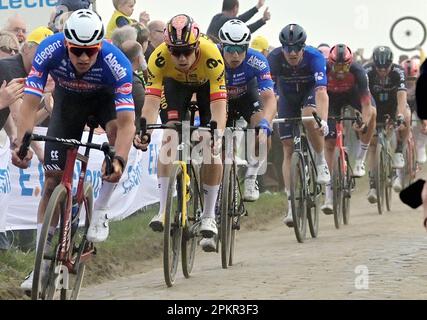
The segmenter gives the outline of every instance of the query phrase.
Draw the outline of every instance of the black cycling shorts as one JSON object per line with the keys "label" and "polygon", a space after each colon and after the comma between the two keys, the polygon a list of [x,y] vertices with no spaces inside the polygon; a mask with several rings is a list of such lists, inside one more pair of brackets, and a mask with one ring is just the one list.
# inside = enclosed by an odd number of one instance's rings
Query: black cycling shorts
{"label": "black cycling shorts", "polygon": [[[115,119],[116,115],[113,89],[104,89],[89,93],[75,93],[67,91],[57,86],[53,94],[54,100],[54,105],[47,133],[48,136],[70,139],[80,140],[89,116],[94,116],[99,124],[105,129],[108,122]],[[46,171],[65,170],[66,154],[67,147],[58,143],[46,142],[44,154],[44,167]]]}

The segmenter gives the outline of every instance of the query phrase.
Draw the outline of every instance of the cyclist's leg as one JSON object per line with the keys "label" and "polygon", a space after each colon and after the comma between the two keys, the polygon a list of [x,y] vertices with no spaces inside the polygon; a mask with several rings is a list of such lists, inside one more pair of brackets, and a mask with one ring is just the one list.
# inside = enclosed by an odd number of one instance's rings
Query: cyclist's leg
{"label": "cyclist's leg", "polygon": [[[179,142],[178,133],[173,130],[163,130],[162,145],[160,149],[158,161],[158,183],[160,198],[160,204],[158,214],[152,218],[149,225],[153,231],[163,232],[164,217],[171,171],[173,162],[176,158],[176,149]],[[191,89],[179,82],[172,79],[164,79],[164,102],[160,114],[162,123],[166,124],[171,122],[182,121],[184,116],[184,108],[189,102],[193,93]]]}
{"label": "cyclist's leg", "polygon": [[[325,140],[324,136],[319,135],[318,130],[317,131],[318,126],[316,122],[313,120],[304,122],[304,125],[307,131],[307,135],[311,145],[315,154],[315,161],[317,169],[317,182],[321,184],[325,184],[330,183],[330,172],[325,157],[324,148],[325,144]],[[312,116],[312,112],[316,111],[315,95],[315,91],[313,89],[306,97],[303,105],[302,116]]]}
{"label": "cyclist's leg", "polygon": [[416,155],[417,161],[419,164],[423,164],[427,161],[426,155],[427,133],[426,135],[427,121],[425,120],[420,120],[417,115],[414,111],[411,118],[415,121],[411,122],[416,124],[413,127],[413,131],[415,140],[416,148]]}
{"label": "cyclist's leg", "polygon": [[[409,106],[407,106],[405,110],[402,115],[403,115],[406,125],[400,128],[396,128],[396,137],[397,143],[394,156],[393,166],[398,169],[402,169],[405,164],[405,160],[403,155],[403,151],[406,145],[409,134],[411,123],[411,115]],[[396,117],[399,112],[396,110]]]}

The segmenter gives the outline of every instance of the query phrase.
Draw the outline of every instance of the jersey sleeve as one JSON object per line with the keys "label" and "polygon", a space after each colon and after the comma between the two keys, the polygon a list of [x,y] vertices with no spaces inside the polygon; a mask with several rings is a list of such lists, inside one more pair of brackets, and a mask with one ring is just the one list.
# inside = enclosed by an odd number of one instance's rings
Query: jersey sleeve
{"label": "jersey sleeve", "polygon": [[224,61],[220,52],[218,48],[214,45],[209,46],[210,50],[205,63],[206,73],[208,76],[210,87],[210,102],[214,101],[228,98],[227,97],[226,85],[225,78],[225,66]]}
{"label": "jersey sleeve", "polygon": [[353,64],[352,67],[351,71],[352,71],[355,77],[356,83],[361,96],[361,101],[362,103],[366,103],[370,101],[371,97],[369,86],[369,80],[368,75],[364,68],[361,65],[357,64]]}
{"label": "jersey sleeve", "polygon": [[166,69],[166,56],[163,50],[167,50],[164,44],[156,48],[150,56],[148,63],[148,70],[147,68],[148,75],[148,79],[146,89],[146,95],[153,95],[161,98],[162,93],[162,89],[164,73]]}
{"label": "jersey sleeve", "polygon": [[315,83],[315,88],[323,87],[327,87],[326,63],[325,59],[320,52],[318,54],[314,54],[313,56],[312,63],[312,70],[314,75]]}
{"label": "jersey sleeve", "polygon": [[55,44],[48,40],[41,43],[38,47],[33,60],[30,72],[26,80],[24,91],[24,93],[28,94],[35,95],[41,98],[43,96],[44,90],[49,72],[50,66],[49,66],[52,59],[52,49]]}
{"label": "jersey sleeve", "polygon": [[269,65],[271,78],[272,78],[273,86],[274,91],[276,95],[278,94],[277,85],[277,80],[278,68],[276,62],[276,57],[274,54],[270,53],[267,57],[267,60]]}
{"label": "jersey sleeve", "polygon": [[258,84],[258,87],[259,91],[274,90],[274,84],[272,78],[269,64],[267,60],[267,58],[262,55],[257,56],[257,58],[263,63],[259,64],[259,68],[260,69],[256,68],[256,76]]}
{"label": "jersey sleeve", "polygon": [[114,89],[115,91],[115,105],[117,113],[125,111],[134,111],[134,102],[132,93],[133,85],[133,77],[132,68],[129,61],[123,60],[123,66],[127,71],[125,75],[117,81],[116,81]]}
{"label": "jersey sleeve", "polygon": [[405,91],[407,90],[406,85],[406,79],[405,74],[403,69],[399,67],[395,67],[394,70],[396,75],[394,76],[396,77],[397,91]]}

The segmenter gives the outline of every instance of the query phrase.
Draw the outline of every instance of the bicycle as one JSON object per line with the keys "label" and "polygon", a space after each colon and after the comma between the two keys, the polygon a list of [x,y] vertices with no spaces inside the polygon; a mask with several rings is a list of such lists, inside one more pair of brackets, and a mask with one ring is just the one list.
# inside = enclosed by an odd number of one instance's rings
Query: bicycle
{"label": "bicycle", "polygon": [[412,129],[412,125],[409,129],[409,132],[406,145],[405,152],[404,151],[405,164],[403,173],[404,179],[403,178],[402,188],[409,186],[413,182],[414,182],[416,178],[416,174],[419,170],[416,159],[416,152],[415,141]]}
{"label": "bicycle", "polygon": [[[60,183],[54,190],[50,198],[46,209],[35,260],[31,297],[34,301],[39,299],[52,300],[59,294],[59,300],[77,300],[84,276],[85,266],[89,259],[96,254],[96,249],[93,244],[86,239],[93,208],[93,192],[92,185],[84,181],[85,179],[90,149],[102,150],[105,156],[107,174],[112,172],[112,160],[115,153],[113,148],[107,142],[101,145],[92,143],[94,129],[98,126],[92,118],[88,123],[90,129],[87,144],[73,139],[65,139],[26,133],[19,151],[18,155],[22,160],[26,154],[31,141],[46,141],[63,144],[68,147],[64,172]],[[81,169],[75,196],[72,195],[74,166],[77,159],[81,162]],[[59,226],[59,230],[53,236],[49,234],[49,228]],[[83,206],[85,209],[84,226],[78,227],[81,218],[83,220],[82,211]],[[81,155],[78,151],[78,147],[85,147],[85,153]],[[72,207],[76,211],[72,214]]]}
{"label": "bicycle", "polygon": [[322,193],[321,185],[317,183],[317,169],[315,163],[314,156],[312,151],[302,123],[304,121],[316,120],[319,127],[321,120],[314,111],[313,116],[277,119],[273,120],[273,123],[297,123],[298,125],[293,127],[294,145],[294,149],[291,160],[290,193],[290,197],[292,210],[293,224],[296,238],[298,242],[303,243],[306,237],[307,221],[308,220],[311,237],[316,238],[318,234],[319,219],[320,201]]}
{"label": "bicycle", "polygon": [[233,265],[236,231],[240,229],[240,218],[248,214],[243,201],[243,196],[239,174],[239,166],[236,161],[235,157],[237,152],[235,143],[232,132],[239,131],[243,132],[248,130],[236,126],[236,122],[234,119],[232,125],[227,127],[225,137],[232,137],[232,141],[225,140],[224,147],[225,145],[224,153],[225,159],[224,164],[223,177],[221,187],[217,202],[219,204],[216,216],[218,228],[217,247],[217,253],[219,249],[218,243],[221,242],[221,256],[222,268],[225,269]]}
{"label": "bicycle", "polygon": [[349,155],[344,143],[344,130],[343,121],[355,121],[360,126],[362,122],[361,115],[357,112],[355,117],[347,117],[343,116],[339,117],[329,117],[330,120],[336,121],[336,147],[334,163],[335,163],[331,178],[333,194],[333,206],[334,224],[337,230],[339,229],[341,224],[348,225],[350,218],[350,202],[352,190],[355,188],[355,179],[349,158]]}
{"label": "bicycle", "polygon": [[[413,51],[418,49],[422,47],[426,40],[427,36],[427,30],[425,25],[423,21],[415,17],[411,16],[404,16],[395,21],[392,25],[390,31],[390,37],[391,41],[399,50],[406,51]],[[412,39],[415,37],[413,35],[418,32],[419,38]]]}
{"label": "bicycle", "polygon": [[[198,232],[198,228],[201,222],[201,214],[203,210],[203,199],[201,190],[200,167],[185,151],[189,151],[192,155],[193,143],[188,143],[189,139],[183,139],[183,133],[188,132],[192,133],[195,130],[207,131],[211,132],[213,142],[213,134],[216,128],[216,122],[211,122],[210,127],[205,127],[191,126],[188,121],[179,122],[168,124],[147,124],[145,118],[141,118],[140,129],[140,138],[146,136],[149,144],[149,136],[146,130],[165,129],[169,129],[174,130],[178,133],[179,141],[177,148],[177,160],[173,161],[168,190],[166,204],[164,224],[163,263],[164,276],[167,287],[172,287],[174,283],[178,267],[180,251],[182,254],[182,270],[185,277],[189,278],[194,265],[195,251],[198,241],[201,237]],[[194,110],[190,109],[191,115],[191,123],[194,123]]]}

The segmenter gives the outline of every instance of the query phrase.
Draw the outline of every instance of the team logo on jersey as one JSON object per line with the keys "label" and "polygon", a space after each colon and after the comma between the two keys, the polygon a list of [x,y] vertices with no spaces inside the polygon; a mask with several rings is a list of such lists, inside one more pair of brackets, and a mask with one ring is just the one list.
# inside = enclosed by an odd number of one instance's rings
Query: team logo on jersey
{"label": "team logo on jersey", "polygon": [[167,112],[168,116],[168,119],[171,120],[178,120],[179,118],[179,114],[177,110],[171,110]]}
{"label": "team logo on jersey", "polygon": [[262,74],[261,77],[262,80],[272,80],[271,74],[269,71],[268,73]]}
{"label": "team logo on jersey", "polygon": [[251,66],[257,69],[262,71],[263,70],[266,68],[267,68],[267,63],[264,61],[260,59],[259,60],[256,56],[252,56],[248,59],[247,63]]}
{"label": "team logo on jersey", "polygon": [[164,67],[165,63],[165,59],[162,55],[161,57],[161,53],[160,51],[157,55],[157,57],[155,61],[155,65],[159,68],[160,68]]}
{"label": "team logo on jersey", "polygon": [[209,69],[213,69],[217,67],[218,67],[219,64],[223,64],[221,60],[216,60],[211,58],[206,61],[206,64]]}
{"label": "team logo on jersey", "polygon": [[41,72],[37,71],[32,65],[31,70],[28,76],[30,77],[34,77],[41,78],[43,77],[43,72]]}
{"label": "team logo on jersey", "polygon": [[109,53],[104,59],[104,60],[111,71],[116,80],[117,81],[118,81],[126,76],[127,72],[126,73],[126,68],[122,67],[122,65],[118,63],[116,56],[113,55],[113,53]]}
{"label": "team logo on jersey", "polygon": [[124,83],[123,85],[116,89],[116,93],[122,94],[124,95],[128,95],[132,93],[132,83],[127,82],[129,83]]}
{"label": "team logo on jersey", "polygon": [[41,65],[44,61],[49,59],[52,58],[54,52],[59,48],[63,46],[61,41],[59,40],[49,45],[43,49],[43,50],[36,54],[34,61],[39,65]]}
{"label": "team logo on jersey", "polygon": [[316,72],[314,75],[315,80],[318,81],[322,81],[324,79],[325,75],[323,72]]}

